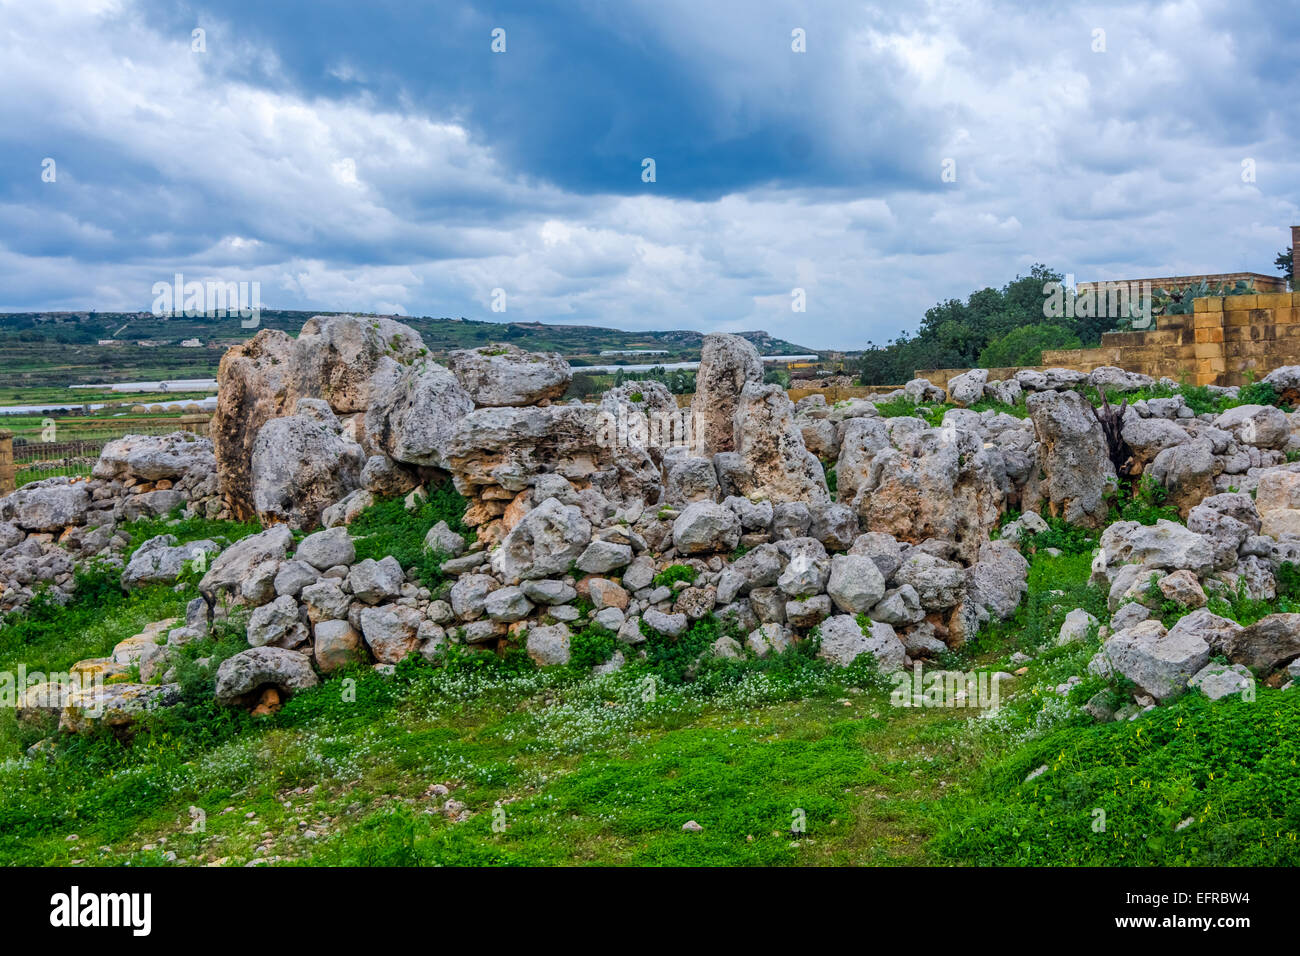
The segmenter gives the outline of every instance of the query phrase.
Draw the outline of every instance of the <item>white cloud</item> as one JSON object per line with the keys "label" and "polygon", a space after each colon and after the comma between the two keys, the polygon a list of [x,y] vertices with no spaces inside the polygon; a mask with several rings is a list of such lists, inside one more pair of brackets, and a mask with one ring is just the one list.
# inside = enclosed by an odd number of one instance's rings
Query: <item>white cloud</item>
{"label": "white cloud", "polygon": [[[159,35],[129,2],[0,3],[1,125],[18,137],[31,155],[33,185],[40,157],[60,160],[58,184],[12,188],[0,204],[0,286],[8,291],[8,307],[146,308],[152,283],[177,271],[261,281],[266,306],[497,318],[487,307],[494,288],[510,296],[506,319],[580,321],[629,328],[763,329],[808,346],[857,347],[915,327],[927,306],[985,285],[999,285],[1039,260],[1080,277],[1271,268],[1298,218],[1298,171],[1293,129],[1219,125],[1197,105],[1230,94],[1244,55],[1195,4],[1091,8],[1084,17],[1001,5],[923,4],[905,28],[866,9],[818,2],[810,14],[844,20],[842,33],[809,28],[809,53],[759,76],[749,67],[745,45],[768,43],[769,21],[685,2],[640,17],[732,107],[721,129],[744,136],[756,110],[822,110],[838,149],[868,170],[882,158],[862,151],[864,129],[908,117],[896,135],[933,134],[912,174],[918,185],[776,189],[774,186],[699,201],[658,196],[578,196],[506,169],[493,150],[456,121],[378,104],[364,90],[365,72],[344,56],[327,68],[337,78],[357,86],[345,100],[298,93],[289,82],[263,86],[219,68],[231,47],[263,76],[279,77],[276,51],[241,40],[237,28],[205,19],[210,53],[195,56],[187,34]],[[814,102],[792,92],[803,68],[819,96]],[[940,159],[958,159],[958,182],[939,182]],[[1258,183],[1240,182],[1240,159],[1258,159]],[[791,313],[789,291],[807,289],[808,313]],[[1091,28],[1107,29],[1107,53],[1090,52]]]}

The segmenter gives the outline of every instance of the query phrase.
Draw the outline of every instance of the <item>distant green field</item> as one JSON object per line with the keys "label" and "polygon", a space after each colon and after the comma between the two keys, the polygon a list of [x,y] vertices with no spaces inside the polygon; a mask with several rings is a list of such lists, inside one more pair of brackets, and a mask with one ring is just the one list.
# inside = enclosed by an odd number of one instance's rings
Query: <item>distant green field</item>
{"label": "distant green field", "polygon": [[[9,402],[8,393],[18,389],[59,387],[100,382],[215,377],[223,350],[256,334],[234,319],[158,317],[145,313],[14,313],[0,313],[0,402]],[[673,362],[697,360],[703,332],[689,330],[626,331],[596,327],[490,322],[458,318],[396,317],[418,331],[434,355],[505,340],[527,350],[559,352],[574,359],[598,364],[637,363],[636,356],[599,357],[601,350],[638,349],[667,350],[667,354],[654,356],[654,361]],[[260,326],[296,334],[315,312],[263,310]],[[760,332],[741,332],[764,354],[809,353],[808,348]],[[202,348],[180,348],[179,340],[199,338]],[[99,340],[112,338],[119,344],[100,346]],[[141,341],[167,344],[139,345]]]}

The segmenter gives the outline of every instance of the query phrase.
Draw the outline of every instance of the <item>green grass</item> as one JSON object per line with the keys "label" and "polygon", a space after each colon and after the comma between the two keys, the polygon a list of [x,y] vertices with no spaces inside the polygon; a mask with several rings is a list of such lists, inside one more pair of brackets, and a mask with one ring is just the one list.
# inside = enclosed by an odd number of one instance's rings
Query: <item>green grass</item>
{"label": "green grass", "polygon": [[429,497],[412,511],[406,509],[403,497],[384,499],[367,508],[348,528],[355,539],[358,560],[369,558],[377,560],[389,555],[395,556],[404,569],[415,569],[417,576],[426,587],[434,588],[442,582],[441,566],[447,555],[425,549],[424,541],[428,531],[440,521],[445,521],[452,530],[468,536],[469,530],[462,522],[467,502],[449,483],[429,490]]}
{"label": "green grass", "polygon": [[156,518],[146,517],[121,525],[119,529],[129,534],[130,542],[123,554],[127,561],[141,545],[152,538],[167,534],[175,536],[179,545],[211,538],[224,546],[247,536],[258,533],[263,530],[258,523],[208,519],[203,517],[182,517],[181,509],[177,509],[169,515]]}
{"label": "green grass", "polygon": [[[1300,694],[1261,688],[1254,703],[1237,699],[1214,702],[1193,693],[1136,721],[1063,727],[997,763],[974,794],[946,809],[946,826],[933,845],[939,859],[982,865],[1180,866],[1185,865],[1296,865],[1300,860]],[[1046,764],[1047,773],[1025,783],[1029,771]]]}
{"label": "green grass", "polygon": [[653,577],[652,582],[654,587],[672,586],[676,582],[683,581],[692,584],[698,576],[698,569],[692,565],[674,564],[664,568]]}
{"label": "green grass", "polygon": [[53,477],[60,476],[74,477],[79,476],[90,476],[93,464],[69,464],[65,463],[49,467],[35,468],[21,468],[16,471],[16,487],[22,487],[27,484]]}
{"label": "green grass", "polygon": [[[1099,638],[1057,648],[1053,641],[1066,613],[1079,606],[1108,622],[1104,593],[1087,582],[1096,534],[1056,523],[1030,543],[1029,595],[1009,621],[993,624],[940,664],[964,670],[1012,669],[1007,656],[1020,649],[1033,657],[1025,674],[1002,686],[1000,711],[891,707],[890,686],[866,657],[845,670],[816,659],[816,635],[780,655],[734,662],[704,653],[729,627],[707,616],[675,641],[647,629],[643,661],[601,627],[575,629],[571,666],[538,671],[518,648],[505,656],[454,646],[439,667],[411,657],[388,679],[363,666],[336,675],[261,720],[214,704],[211,672],[194,661],[202,654],[218,662],[245,646],[239,619],[216,627],[214,640],[185,646],[180,658],[183,705],[142,719],[128,742],[106,733],[59,740],[46,760],[15,759],[51,729],[0,716],[0,864],[166,864],[244,863],[263,859],[289,865],[572,865],[1217,864],[1298,863],[1300,695],[1260,688],[1257,701],[1209,702],[1194,692],[1136,721],[1096,725],[1076,709],[1097,691],[1126,689],[1089,676],[1064,700],[1052,688],[1083,673]],[[180,613],[193,591],[158,587],[122,594],[111,571],[91,572],[67,609],[38,604],[31,615],[0,628],[0,669],[38,665],[51,670],[103,652],[150,621]],[[458,514],[454,499],[437,497],[413,516],[395,502],[380,502],[359,521],[364,543],[386,536],[393,552],[412,548],[435,520]],[[162,520],[132,524],[132,544],[164,529],[190,540],[240,529]],[[622,670],[598,679],[588,673],[620,649],[629,660]],[[1284,572],[1279,607],[1300,584],[1300,573]],[[204,828],[194,830],[191,806],[207,814]],[[1025,784],[1026,774],[1045,763],[1049,772]],[[698,834],[681,830],[689,819],[704,827]]]}

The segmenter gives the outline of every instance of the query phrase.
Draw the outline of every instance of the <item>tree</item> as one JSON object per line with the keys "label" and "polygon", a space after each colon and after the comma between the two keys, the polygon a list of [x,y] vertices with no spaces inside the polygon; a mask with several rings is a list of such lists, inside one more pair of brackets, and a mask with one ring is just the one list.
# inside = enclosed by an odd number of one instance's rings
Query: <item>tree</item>
{"label": "tree", "polygon": [[1293,251],[1292,247],[1288,247],[1284,252],[1279,253],[1275,261],[1275,265],[1284,276],[1289,286],[1293,289],[1295,288],[1294,265]]}
{"label": "tree", "polygon": [[[965,302],[955,299],[940,302],[927,310],[915,337],[904,334],[885,347],[872,346],[864,354],[860,370],[860,381],[867,385],[900,384],[912,379],[916,371],[928,369],[969,368],[981,363],[980,356],[991,344],[1024,327],[1044,325],[1045,285],[1063,280],[1061,274],[1042,264],[1034,264],[1028,275],[1018,276],[1000,289],[988,287],[972,293]],[[1055,324],[1074,336],[1076,343],[1097,344],[1102,333],[1114,326],[1113,318],[1060,319]],[[1032,337],[1025,351],[1032,351]]]}
{"label": "tree", "polygon": [[1080,339],[1067,328],[1047,323],[1040,323],[1016,328],[988,345],[978,356],[977,367],[992,368],[1035,365],[1041,365],[1043,349],[1071,349],[1080,347]]}

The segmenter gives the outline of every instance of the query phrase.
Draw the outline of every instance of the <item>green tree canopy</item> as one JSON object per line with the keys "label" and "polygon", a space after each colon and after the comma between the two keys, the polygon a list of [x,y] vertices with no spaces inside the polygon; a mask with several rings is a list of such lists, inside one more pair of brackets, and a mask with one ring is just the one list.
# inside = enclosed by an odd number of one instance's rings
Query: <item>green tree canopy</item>
{"label": "green tree canopy", "polygon": [[1081,347],[1080,339],[1067,328],[1047,323],[1017,327],[991,343],[981,351],[976,364],[982,368],[993,368],[1042,364],[1042,353],[1044,349],[1071,349]]}

